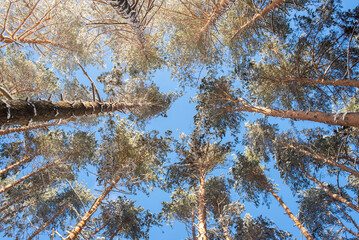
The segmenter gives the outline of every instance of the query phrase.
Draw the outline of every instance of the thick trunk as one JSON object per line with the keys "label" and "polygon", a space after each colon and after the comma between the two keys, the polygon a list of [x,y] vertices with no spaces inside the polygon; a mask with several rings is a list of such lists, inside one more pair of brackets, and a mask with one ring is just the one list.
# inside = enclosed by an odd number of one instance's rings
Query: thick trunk
{"label": "thick trunk", "polygon": [[198,240],[207,240],[207,235],[206,223],[207,221],[206,212],[205,189],[205,177],[201,177],[200,180],[198,188],[198,231],[199,235]]}
{"label": "thick trunk", "polygon": [[138,14],[135,9],[133,9],[127,0],[107,0],[107,1],[116,11],[132,28],[134,31],[140,43],[142,48],[145,49],[146,43],[146,37],[144,32],[144,28],[141,24],[137,17],[139,15]]}
{"label": "thick trunk", "polygon": [[246,28],[254,23],[274,9],[276,8],[286,0],[274,0],[272,3],[265,8],[259,13],[257,14],[250,20],[239,28],[233,35],[231,39],[233,40],[238,34]]}
{"label": "thick trunk", "polygon": [[34,157],[38,155],[39,154],[34,154],[34,155],[27,157],[26,157],[15,163],[9,166],[2,170],[0,170],[0,175],[2,175],[2,174],[6,173],[12,169],[13,169],[23,163],[33,159]]}
{"label": "thick trunk", "polygon": [[11,183],[0,189],[0,194],[10,189],[19,184],[25,180],[28,179],[33,176],[51,167],[68,158],[71,154],[68,154],[68,155],[53,162],[47,165],[46,165],[39,169],[35,171],[28,174],[29,175],[24,176],[17,180]]}
{"label": "thick trunk", "polygon": [[299,78],[290,78],[288,79],[278,79],[275,81],[282,82],[294,82],[302,84],[314,84],[327,85],[336,86],[351,87],[355,87],[359,88],[359,82],[358,80],[348,79],[341,79],[329,80],[319,79]]}
{"label": "thick trunk", "polygon": [[101,113],[118,111],[122,111],[136,107],[141,105],[135,104],[111,103],[103,102],[105,103],[95,102],[85,102],[77,101],[73,102],[65,101],[54,102],[42,100],[38,101],[32,100],[25,100],[15,99],[17,100],[0,101],[0,124],[3,125],[22,124],[23,125],[33,121],[40,121],[45,122],[56,119],[68,119],[74,116],[82,116]]}
{"label": "thick trunk", "polygon": [[76,239],[76,237],[80,234],[82,230],[86,225],[88,221],[97,210],[98,208],[102,203],[102,202],[110,192],[115,186],[117,183],[122,177],[120,174],[116,179],[114,179],[111,183],[102,193],[96,200],[91,207],[84,215],[80,221],[79,221],[66,238],[66,240],[70,240]]}
{"label": "thick trunk", "polygon": [[274,197],[280,204],[283,208],[287,214],[292,220],[302,233],[308,240],[313,240],[313,238],[306,229],[290,210],[282,200],[274,191],[271,187],[267,186],[266,187],[267,189]]}
{"label": "thick trunk", "polygon": [[67,206],[64,207],[58,212],[49,220],[45,223],[29,237],[27,240],[31,240],[32,239],[36,236],[42,231],[51,223],[59,216],[69,207]]}
{"label": "thick trunk", "polygon": [[193,209],[192,211],[192,237],[193,239],[191,240],[195,240],[197,239],[196,234],[195,218],[195,213]]}
{"label": "thick trunk", "polygon": [[355,205],[340,195],[338,194],[336,194],[331,191],[321,182],[314,177],[310,175],[309,174],[300,163],[299,166],[301,170],[307,178],[319,185],[328,195],[339,202],[341,202],[350,208],[356,211],[357,212],[359,212],[359,208]]}
{"label": "thick trunk", "polygon": [[311,157],[326,163],[328,163],[341,169],[345,171],[350,173],[359,178],[359,172],[350,168],[345,165],[339,163],[331,159],[325,158],[319,155],[294,146],[294,145],[282,142],[280,143],[291,148],[297,151],[305,154]]}
{"label": "thick trunk", "polygon": [[296,120],[304,120],[311,121],[333,125],[348,126],[355,127],[359,127],[359,112],[339,113],[338,114],[321,112],[315,111],[306,111],[284,110],[278,110],[255,106],[250,106],[246,104],[245,106],[240,108],[239,111],[253,112],[265,114],[266,115],[275,117],[288,118]]}
{"label": "thick trunk", "polygon": [[201,39],[203,35],[205,35],[209,30],[209,29],[213,27],[218,19],[227,11],[236,0],[221,0],[221,1],[218,6],[205,24],[200,31],[199,35],[199,39]]}

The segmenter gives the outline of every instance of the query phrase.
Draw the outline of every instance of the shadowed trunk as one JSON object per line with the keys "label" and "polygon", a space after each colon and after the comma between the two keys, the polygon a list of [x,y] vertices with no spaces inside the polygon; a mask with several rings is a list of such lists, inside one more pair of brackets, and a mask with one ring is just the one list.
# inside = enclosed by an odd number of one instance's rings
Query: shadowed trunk
{"label": "shadowed trunk", "polygon": [[131,26],[135,33],[138,39],[141,44],[142,49],[146,49],[146,37],[144,32],[144,28],[141,24],[137,17],[139,15],[138,14],[135,9],[133,9],[127,0],[107,0],[107,4],[108,2],[124,20]]}
{"label": "shadowed trunk", "polygon": [[140,106],[140,104],[133,104],[100,102],[64,101],[54,102],[42,100],[37,101],[33,100],[23,100],[18,99],[14,100],[0,100],[0,125],[8,125],[19,124],[23,125],[33,121],[40,121],[45,122],[56,119],[68,119],[74,116],[81,116],[118,111],[123,111]]}
{"label": "shadowed trunk", "polygon": [[29,237],[27,240],[30,240],[37,236],[37,235],[42,231],[51,223],[59,216],[69,207],[67,206],[64,207],[58,212],[49,220],[45,223]]}

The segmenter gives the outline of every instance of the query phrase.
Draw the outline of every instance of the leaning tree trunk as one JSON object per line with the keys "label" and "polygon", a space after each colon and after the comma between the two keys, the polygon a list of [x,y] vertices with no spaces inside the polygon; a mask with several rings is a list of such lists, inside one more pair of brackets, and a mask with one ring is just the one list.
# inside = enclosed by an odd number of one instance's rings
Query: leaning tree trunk
{"label": "leaning tree trunk", "polygon": [[206,226],[207,218],[206,213],[205,190],[205,177],[201,177],[200,180],[198,192],[198,231],[199,235],[198,240],[207,240],[207,231]]}
{"label": "leaning tree trunk", "polygon": [[308,240],[314,240],[313,238],[307,230],[302,224],[295,216],[287,206],[282,200],[268,184],[264,184],[266,188],[274,197],[280,204],[287,214],[292,220],[302,233]]}
{"label": "leaning tree trunk", "polygon": [[211,16],[209,18],[205,25],[204,25],[200,31],[199,35],[199,39],[201,39],[209,30],[209,29],[213,27],[217,21],[231,6],[236,0],[221,0],[217,8],[216,6],[215,9]]}
{"label": "leaning tree trunk", "polygon": [[295,119],[293,120],[304,120],[311,121],[333,125],[347,126],[352,127],[359,127],[359,112],[338,113],[336,114],[332,113],[328,113],[316,111],[307,111],[285,110],[278,110],[262,107],[256,106],[252,106],[246,103],[243,99],[239,98],[239,100],[242,104],[238,111],[261,113],[268,116]]}
{"label": "leaning tree trunk", "polygon": [[304,168],[301,163],[299,166],[301,170],[307,178],[319,185],[328,195],[339,202],[340,202],[344,204],[357,212],[359,212],[359,207],[355,205],[351,202],[346,199],[340,195],[334,193],[321,182],[317,179],[309,174]]}
{"label": "leaning tree trunk", "polygon": [[65,240],[70,240],[76,239],[79,234],[80,234],[82,230],[86,225],[88,221],[97,210],[100,205],[105,198],[115,186],[117,183],[122,177],[121,174],[114,179],[111,183],[102,193],[96,200],[91,207],[84,215],[81,219],[72,230]]}
{"label": "leaning tree trunk", "polygon": [[37,230],[33,233],[31,235],[27,240],[30,240],[37,236],[40,232],[41,232],[51,223],[65,211],[68,207],[67,205],[65,206],[50,219],[45,223]]}
{"label": "leaning tree trunk", "polygon": [[339,168],[346,172],[350,173],[359,178],[359,172],[343,164],[341,164],[332,159],[326,158],[314,153],[312,153],[303,149],[297,147],[291,144],[288,144],[284,142],[279,142],[282,144],[299,152],[306,154],[306,155],[323,162],[331,164],[331,165]]}
{"label": "leaning tree trunk", "polygon": [[68,158],[71,154],[69,154],[64,157],[56,160],[49,164],[48,164],[37,170],[32,172],[9,184],[0,189],[0,194],[10,189],[33,176],[51,167]]}
{"label": "leaning tree trunk", "polygon": [[272,3],[265,8],[259,13],[257,14],[250,20],[239,28],[231,38],[232,40],[242,31],[246,28],[254,23],[276,8],[286,0],[274,0]]}
{"label": "leaning tree trunk", "polygon": [[40,121],[45,122],[56,119],[68,119],[74,116],[78,117],[95,114],[118,111],[122,111],[141,106],[140,104],[128,104],[117,102],[118,103],[76,101],[72,102],[68,101],[63,101],[55,102],[43,100],[36,101],[34,100],[23,100],[18,99],[14,100],[0,100],[0,125],[8,125],[19,124],[24,125],[34,121]]}
{"label": "leaning tree trunk", "polygon": [[133,9],[127,0],[107,0],[107,4],[108,2],[116,11],[131,27],[134,31],[141,45],[142,49],[146,49],[146,38],[144,30],[144,28],[141,24],[137,17],[139,15],[138,14],[135,9]]}
{"label": "leaning tree trunk", "polygon": [[35,154],[24,158],[7,167],[4,169],[0,170],[0,175],[4,175],[2,174],[6,173],[11,170],[23,163],[27,162],[40,154],[36,153]]}
{"label": "leaning tree trunk", "polygon": [[289,78],[287,79],[277,79],[274,81],[281,82],[293,82],[301,84],[311,84],[326,85],[335,86],[350,87],[354,87],[359,88],[359,80],[347,79],[334,79],[336,80],[330,79],[319,79],[299,78]]}

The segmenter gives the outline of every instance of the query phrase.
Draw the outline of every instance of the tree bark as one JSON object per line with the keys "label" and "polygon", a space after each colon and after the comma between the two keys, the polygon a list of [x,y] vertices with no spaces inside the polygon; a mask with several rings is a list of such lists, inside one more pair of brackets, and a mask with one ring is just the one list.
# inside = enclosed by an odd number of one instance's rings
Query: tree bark
{"label": "tree bark", "polygon": [[47,165],[46,165],[39,169],[35,171],[28,174],[29,175],[24,176],[17,180],[11,183],[0,189],[0,194],[10,189],[19,184],[25,180],[47,169],[51,167],[68,158],[71,154],[67,154],[65,157],[58,159],[51,163]]}
{"label": "tree bark", "polygon": [[248,104],[242,102],[243,106],[238,109],[238,111],[261,113],[268,116],[295,119],[293,120],[304,120],[311,121],[333,125],[347,126],[352,127],[359,127],[359,112],[338,113],[336,114],[332,113],[328,113],[316,111],[306,111],[284,110],[278,110],[255,106],[251,106]]}
{"label": "tree bark", "polygon": [[37,230],[33,233],[31,235],[27,240],[31,240],[32,239],[42,231],[51,223],[59,216],[69,207],[67,206],[64,207],[58,212],[49,220],[44,224]]}
{"label": "tree bark", "polygon": [[132,28],[134,31],[141,45],[142,49],[146,49],[146,37],[144,32],[144,28],[141,24],[137,17],[139,15],[138,14],[135,9],[133,9],[127,0],[107,0],[107,1],[116,11]]}
{"label": "tree bark", "polygon": [[299,164],[299,166],[301,170],[307,178],[319,185],[328,195],[339,202],[343,203],[344,204],[357,212],[359,212],[359,208],[355,205],[340,195],[338,194],[336,194],[331,191],[321,182],[307,172],[302,165],[303,164]]}
{"label": "tree bark", "polygon": [[38,153],[31,156],[27,157],[26,157],[9,166],[2,170],[0,170],[0,175],[1,175],[7,172],[23,163],[28,161],[31,160],[38,155],[39,155]]}
{"label": "tree bark", "polygon": [[198,240],[207,240],[207,234],[206,223],[207,221],[206,212],[205,189],[205,176],[201,176],[198,188],[198,231],[199,235]]}
{"label": "tree bark", "polygon": [[13,133],[17,133],[31,131],[31,130],[43,128],[57,125],[64,124],[70,121],[69,119],[67,120],[60,121],[54,122],[50,122],[33,125],[27,126],[18,127],[5,129],[4,130],[0,130],[0,136],[5,135],[7,135]]}
{"label": "tree bark", "polygon": [[280,204],[285,211],[295,224],[306,238],[306,239],[310,240],[314,240],[307,230],[295,216],[286,205],[282,200],[274,191],[271,187],[266,184],[266,188],[274,197]]}
{"label": "tree bark", "polygon": [[15,100],[0,100],[0,125],[6,125],[19,124],[23,125],[33,121],[40,121],[45,122],[56,119],[68,119],[74,116],[82,116],[110,112],[128,110],[142,105],[139,104],[110,103],[106,102],[103,103],[99,102],[91,102],[73,101],[75,102],[64,101],[54,102],[42,100],[37,101],[33,100],[23,100],[17,99]]}
{"label": "tree bark", "polygon": [[281,82],[294,82],[302,84],[314,84],[327,85],[336,86],[351,87],[355,87],[359,88],[359,80],[347,79],[339,79],[331,80],[319,79],[299,78],[290,78],[286,79],[276,79],[276,81]]}
{"label": "tree bark", "polygon": [[232,40],[242,31],[246,28],[254,23],[276,8],[286,0],[274,0],[274,1],[260,12],[261,13],[256,14],[253,18],[243,25],[232,35],[231,40]]}
{"label": "tree bark", "polygon": [[115,186],[117,182],[123,177],[120,175],[111,182],[111,183],[102,193],[96,200],[91,207],[84,215],[82,218],[76,225],[65,239],[66,240],[70,240],[76,239],[76,237],[80,234],[82,230],[86,225],[88,221],[97,210],[100,205],[105,198]]}
{"label": "tree bark", "polygon": [[295,145],[284,143],[285,142],[280,142],[280,143],[293,149],[297,151],[305,154],[311,157],[326,163],[328,163],[345,171],[350,173],[359,178],[359,172],[348,167],[335,161],[331,159],[325,158],[319,155],[294,146]]}
{"label": "tree bark", "polygon": [[219,7],[216,7],[214,11],[206,23],[202,28],[200,31],[199,35],[199,39],[201,39],[203,35],[205,35],[209,30],[209,29],[213,27],[218,19],[227,11],[236,0],[221,0],[221,1],[218,6]]}

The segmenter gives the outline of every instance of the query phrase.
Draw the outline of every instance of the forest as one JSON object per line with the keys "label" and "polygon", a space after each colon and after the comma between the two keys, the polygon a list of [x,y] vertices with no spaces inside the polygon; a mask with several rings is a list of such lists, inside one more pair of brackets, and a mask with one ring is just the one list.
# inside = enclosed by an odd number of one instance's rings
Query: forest
{"label": "forest", "polygon": [[0,13],[0,239],[77,239],[81,240],[100,239],[274,240],[278,239],[359,239],[359,3],[351,0],[228,0],[1,0]]}

